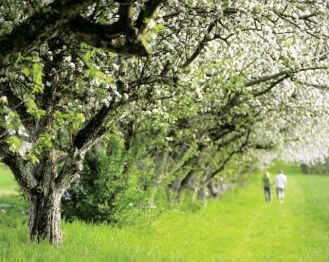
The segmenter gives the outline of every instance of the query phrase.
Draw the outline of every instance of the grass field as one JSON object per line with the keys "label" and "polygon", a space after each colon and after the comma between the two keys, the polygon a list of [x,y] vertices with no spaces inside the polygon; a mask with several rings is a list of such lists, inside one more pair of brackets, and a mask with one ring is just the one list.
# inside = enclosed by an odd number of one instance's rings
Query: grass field
{"label": "grass field", "polygon": [[17,194],[17,186],[13,176],[10,171],[6,166],[1,163],[0,164],[0,195]]}
{"label": "grass field", "polygon": [[[15,197],[0,196],[0,204],[10,202],[13,207],[0,214],[0,262],[33,261],[43,262],[54,261],[174,261],[235,261],[239,262],[268,261],[303,261],[308,262],[329,261],[329,177],[323,176],[307,176],[299,174],[299,169],[291,167],[284,167],[288,180],[288,186],[285,202],[280,205],[275,199],[269,204],[264,202],[260,174],[254,177],[253,181],[243,188],[237,188],[217,202],[211,202],[204,208],[198,211],[191,212],[173,211],[164,215],[142,227],[134,227],[114,228],[103,225],[87,225],[81,222],[67,223],[63,225],[65,234],[63,246],[56,249],[45,243],[39,245],[27,243],[26,222],[23,203]],[[275,166],[270,171],[274,174],[279,167]]]}

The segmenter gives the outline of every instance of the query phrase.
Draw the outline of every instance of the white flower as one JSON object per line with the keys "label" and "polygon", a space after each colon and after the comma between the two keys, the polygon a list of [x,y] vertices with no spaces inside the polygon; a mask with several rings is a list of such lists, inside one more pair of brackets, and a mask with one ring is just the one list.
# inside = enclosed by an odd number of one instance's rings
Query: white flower
{"label": "white flower", "polygon": [[67,63],[71,62],[72,58],[70,55],[65,57],[64,57],[63,61]]}
{"label": "white flower", "polygon": [[75,64],[72,62],[70,62],[69,65],[72,69],[75,69]]}
{"label": "white flower", "polygon": [[6,96],[2,96],[1,98],[0,96],[0,103],[3,104],[7,104],[8,102],[8,100]]}

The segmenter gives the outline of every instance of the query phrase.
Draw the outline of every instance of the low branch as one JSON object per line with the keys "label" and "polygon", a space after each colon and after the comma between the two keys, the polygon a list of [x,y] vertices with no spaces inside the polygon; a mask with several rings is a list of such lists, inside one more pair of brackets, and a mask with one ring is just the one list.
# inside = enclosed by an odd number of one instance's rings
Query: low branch
{"label": "low branch", "polygon": [[14,176],[21,187],[21,188],[27,192],[34,191],[38,184],[38,182],[26,165],[24,159],[17,154],[13,152],[10,151],[9,146],[6,141],[5,142],[3,138],[1,142],[0,140],[0,154],[2,157],[2,162],[8,166],[11,170]]}
{"label": "low branch", "polygon": [[195,173],[193,169],[191,170],[187,173],[187,174],[182,180],[180,184],[178,189],[177,190],[177,197],[175,198],[179,198],[179,197],[181,193],[187,186],[192,179]]}
{"label": "low branch", "polygon": [[55,180],[56,185],[57,189],[61,191],[66,189],[71,183],[79,177],[83,169],[84,152],[80,152],[77,148],[72,147],[68,153],[68,154],[62,167]]}
{"label": "low branch", "polygon": [[148,0],[150,1],[146,2],[136,21],[136,23],[135,25],[138,30],[138,33],[141,34],[145,33],[147,29],[147,27],[151,19],[153,19],[161,3],[165,2],[165,0]]}
{"label": "low branch", "polygon": [[217,174],[224,170],[224,169],[227,164],[231,159],[237,152],[238,151],[232,151],[228,156],[221,164],[217,169],[208,175],[207,174],[203,180],[203,184],[205,184],[205,185],[209,183]]}
{"label": "low branch", "polygon": [[132,28],[132,15],[133,17],[132,8],[132,3],[136,1],[135,0],[131,0],[125,2],[121,1],[119,9],[119,19],[118,23],[122,26],[128,29]]}
{"label": "low branch", "polygon": [[42,8],[41,11],[36,13],[26,20],[17,26],[0,40],[0,66],[4,66],[9,65],[15,61],[17,53],[21,53],[24,57],[32,50],[39,47],[42,43],[57,36],[66,31],[66,25],[82,11],[95,2],[94,0],[56,0],[56,1],[47,6],[47,8]]}
{"label": "low branch", "polygon": [[[217,144],[217,150],[221,150],[219,149],[224,148],[228,146],[234,142],[242,138],[244,134],[245,133],[242,132],[238,133],[232,136],[232,137],[225,141],[223,141]],[[229,132],[228,134],[230,134]]]}
{"label": "low branch", "polygon": [[247,132],[245,140],[239,147],[237,150],[233,150],[224,160],[218,168],[209,175],[206,175],[203,180],[204,185],[206,185],[218,174],[222,171],[223,171],[225,167],[227,164],[235,154],[242,153],[245,147],[248,145],[250,137],[251,131],[252,130],[248,129]]}
{"label": "low branch", "polygon": [[109,106],[103,105],[103,106],[94,116],[88,123],[87,125],[78,132],[73,141],[73,146],[80,150],[81,149],[86,146],[93,143],[95,139],[96,139],[104,134],[106,129],[105,125],[108,118],[113,105],[113,103]]}
{"label": "low branch", "polygon": [[79,15],[70,25],[70,29],[74,34],[77,40],[85,43],[89,45],[94,47],[99,48],[117,53],[124,54],[140,56],[147,56],[150,52],[145,45],[138,35],[134,33],[132,29],[127,32],[127,28],[118,22],[110,25],[99,24],[93,23],[84,18]]}

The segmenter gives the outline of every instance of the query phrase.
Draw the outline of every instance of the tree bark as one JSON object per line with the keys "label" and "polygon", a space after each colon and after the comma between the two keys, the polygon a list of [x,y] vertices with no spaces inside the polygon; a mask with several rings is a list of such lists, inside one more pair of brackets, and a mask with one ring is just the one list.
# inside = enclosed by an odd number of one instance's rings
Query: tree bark
{"label": "tree bark", "polygon": [[206,185],[200,185],[195,192],[196,195],[195,198],[196,199],[202,202],[205,202],[207,197],[208,197],[208,194]]}
{"label": "tree bark", "polygon": [[179,184],[175,187],[176,195],[175,200],[178,204],[181,200],[182,196],[182,194],[184,191],[188,186],[192,179],[195,173],[192,169],[184,178],[179,180],[178,183]]}
{"label": "tree bark", "polygon": [[36,241],[39,243],[43,240],[47,240],[52,244],[56,246],[60,245],[62,240],[62,234],[60,226],[61,220],[61,201],[62,193],[56,191],[53,185],[50,185],[49,193],[45,195],[38,193],[34,193],[29,196],[30,207],[29,214],[29,236],[31,241]]}
{"label": "tree bark", "polygon": [[172,200],[171,194],[171,190],[169,186],[166,186],[165,189],[166,197],[167,205],[170,206],[171,206]]}

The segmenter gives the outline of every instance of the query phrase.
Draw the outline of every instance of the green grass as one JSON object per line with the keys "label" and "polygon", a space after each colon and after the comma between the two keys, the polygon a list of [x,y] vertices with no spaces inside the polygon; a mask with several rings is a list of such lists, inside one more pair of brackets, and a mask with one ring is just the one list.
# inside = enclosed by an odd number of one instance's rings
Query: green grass
{"label": "green grass", "polygon": [[143,227],[131,227],[115,228],[104,225],[87,225],[81,222],[64,223],[64,244],[59,248],[54,248],[45,243],[39,245],[27,243],[26,218],[17,216],[24,211],[24,205],[15,197],[1,197],[0,202],[10,202],[17,205],[16,209],[9,207],[5,214],[0,213],[0,262],[25,261],[70,261],[217,261],[235,261],[239,262],[268,261],[303,261],[308,262],[329,261],[329,176],[306,176],[299,174],[299,170],[293,166],[287,167],[279,163],[270,169],[272,176],[280,169],[284,170],[288,178],[288,186],[285,202],[281,205],[275,199],[269,204],[264,202],[261,184],[261,173],[254,177],[253,181],[243,188],[239,188],[223,197],[217,202],[211,202],[200,211],[190,212],[174,211],[163,215]]}
{"label": "green grass", "polygon": [[11,173],[8,167],[7,168],[4,164],[0,163],[0,195],[6,195],[13,194],[17,194],[17,188],[18,190],[17,184],[14,179],[14,177]]}

